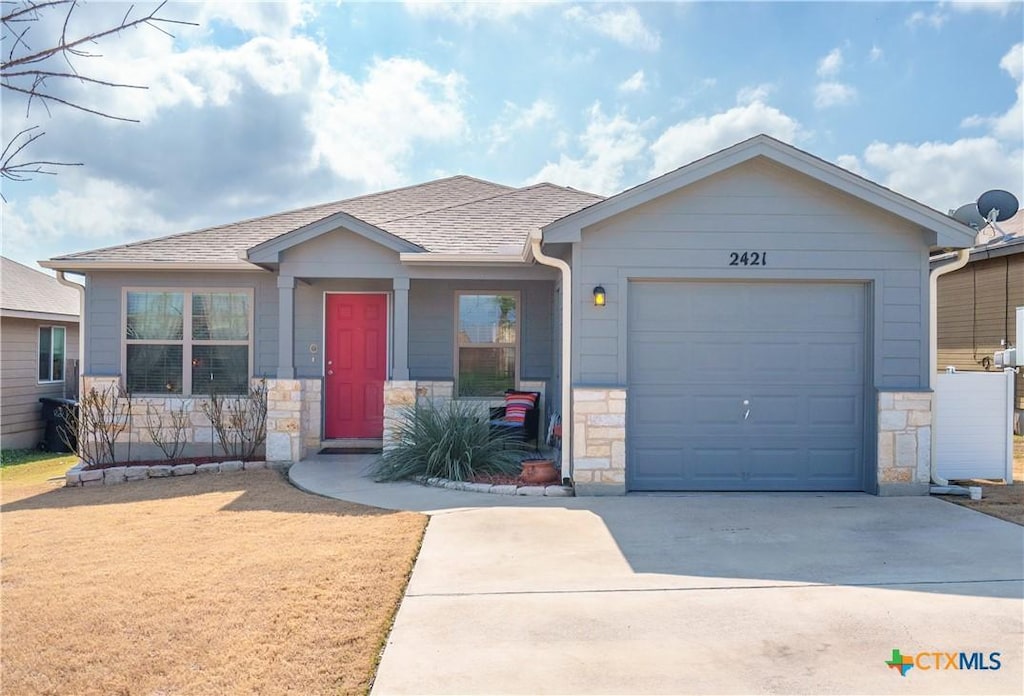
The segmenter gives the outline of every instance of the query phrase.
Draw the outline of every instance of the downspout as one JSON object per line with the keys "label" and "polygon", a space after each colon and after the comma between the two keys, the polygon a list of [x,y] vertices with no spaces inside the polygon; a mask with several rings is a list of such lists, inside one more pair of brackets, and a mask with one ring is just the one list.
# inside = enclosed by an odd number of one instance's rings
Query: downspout
{"label": "downspout", "polygon": [[[929,280],[930,309],[929,322],[929,328],[930,364],[928,386],[932,390],[933,400],[938,400],[935,394],[937,372],[938,353],[937,344],[937,299],[938,277],[956,271],[966,266],[970,258],[971,248],[958,249],[956,259],[944,265],[931,269]],[[931,430],[931,450],[930,477],[933,485],[931,493],[956,493],[969,494],[968,490],[958,486],[950,486],[948,481],[940,476],[937,471],[936,442],[936,430],[933,423]],[[938,491],[935,487],[944,487],[949,490]],[[936,406],[933,401],[933,413]]]}
{"label": "downspout", "polygon": [[564,260],[544,254],[541,248],[542,239],[538,236],[531,236],[531,250],[533,258],[541,264],[560,269],[562,279],[562,296],[561,300],[562,320],[561,391],[562,413],[561,462],[561,472],[563,484],[571,485],[573,472],[572,461],[571,375],[572,331],[571,317],[572,301],[572,279],[571,268]]}
{"label": "downspout", "polygon": [[65,286],[75,289],[79,295],[79,322],[78,337],[79,341],[78,354],[79,365],[78,370],[78,394],[80,399],[82,395],[82,381],[84,373],[85,355],[85,290],[84,286],[67,279],[64,271],[57,271],[56,278],[57,282]]}

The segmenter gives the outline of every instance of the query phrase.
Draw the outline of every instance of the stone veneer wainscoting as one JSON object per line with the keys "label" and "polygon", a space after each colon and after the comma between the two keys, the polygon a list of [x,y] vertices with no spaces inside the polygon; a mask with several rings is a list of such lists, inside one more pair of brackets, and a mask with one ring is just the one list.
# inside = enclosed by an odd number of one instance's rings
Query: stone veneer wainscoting
{"label": "stone veneer wainscoting", "polygon": [[[266,458],[272,462],[293,462],[319,448],[321,424],[321,381],[317,379],[289,380],[267,379],[268,404]],[[149,416],[166,419],[169,413],[184,406],[188,416],[188,424],[181,435],[188,445],[181,455],[187,457],[223,454],[209,419],[201,408],[208,400],[202,397],[166,396],[133,396],[130,425],[118,438],[120,457],[127,456],[127,445],[132,444],[132,460],[162,459],[164,455],[152,442],[147,425]],[[83,394],[95,389],[100,393],[120,388],[120,376],[82,376]],[[257,384],[261,378],[253,378],[252,383]]]}
{"label": "stone veneer wainscoting", "polygon": [[929,492],[931,457],[932,412],[933,396],[931,392],[925,391],[890,392],[878,392],[877,425],[878,450],[877,455],[878,465],[877,470],[879,495],[925,495]]}
{"label": "stone veneer wainscoting", "polygon": [[626,410],[627,394],[626,388],[576,387],[573,391],[573,476],[577,495],[625,495]]}

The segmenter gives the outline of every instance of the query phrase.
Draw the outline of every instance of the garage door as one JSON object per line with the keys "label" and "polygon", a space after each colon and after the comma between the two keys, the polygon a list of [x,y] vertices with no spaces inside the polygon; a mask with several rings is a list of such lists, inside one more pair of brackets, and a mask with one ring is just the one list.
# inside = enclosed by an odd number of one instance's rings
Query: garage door
{"label": "garage door", "polygon": [[632,282],[629,287],[629,400],[627,481],[631,490],[862,490],[865,380],[865,286],[858,284],[687,282]]}

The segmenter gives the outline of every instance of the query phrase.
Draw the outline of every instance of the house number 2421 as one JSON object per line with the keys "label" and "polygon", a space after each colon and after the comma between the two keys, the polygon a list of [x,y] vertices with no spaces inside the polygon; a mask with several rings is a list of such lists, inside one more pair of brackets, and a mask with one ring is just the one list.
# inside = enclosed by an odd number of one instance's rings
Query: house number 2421
{"label": "house number 2421", "polygon": [[730,252],[729,257],[729,266],[767,266],[767,261],[766,252],[760,251],[746,251],[742,252]]}

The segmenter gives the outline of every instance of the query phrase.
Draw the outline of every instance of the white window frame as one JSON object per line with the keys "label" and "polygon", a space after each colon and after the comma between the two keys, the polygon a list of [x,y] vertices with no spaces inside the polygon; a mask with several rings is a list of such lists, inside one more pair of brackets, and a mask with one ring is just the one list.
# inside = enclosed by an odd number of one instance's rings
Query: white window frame
{"label": "white window frame", "polygon": [[[120,341],[121,382],[123,386],[127,387],[127,345],[182,345],[182,389],[180,394],[165,392],[139,394],[143,396],[158,396],[184,398],[207,395],[194,395],[192,389],[192,346],[197,345],[244,345],[248,347],[248,372],[247,379],[252,381],[254,366],[254,288],[248,287],[123,287],[121,300]],[[184,295],[183,310],[183,336],[181,340],[163,339],[128,339],[126,335],[127,331],[127,296],[129,292],[148,293],[180,293]],[[248,340],[200,340],[192,338],[192,303],[194,295],[209,293],[243,293],[248,295]]]}
{"label": "white window frame", "polygon": [[[36,375],[37,384],[59,384],[65,381],[67,362],[67,327],[59,325],[46,324],[37,326]],[[62,366],[61,373],[62,377],[58,380],[52,379],[53,351],[53,328],[62,329],[64,340],[64,348],[62,352]],[[51,333],[51,340],[48,364],[50,379],[44,380],[39,379],[39,358],[41,347],[41,331],[44,329],[50,329]]]}
{"label": "white window frame", "polygon": [[453,342],[454,346],[453,355],[453,396],[457,399],[466,399],[493,400],[501,397],[497,395],[489,396],[461,396],[459,390],[459,360],[460,352],[463,347],[460,343],[460,298],[464,296],[487,295],[502,295],[515,297],[516,303],[516,315],[515,330],[516,340],[514,345],[507,343],[476,343],[466,348],[503,348],[514,347],[515,351],[514,376],[512,388],[518,390],[521,377],[522,331],[522,295],[520,290],[506,290],[484,289],[477,290],[467,289],[455,291],[454,300],[454,331]]}

